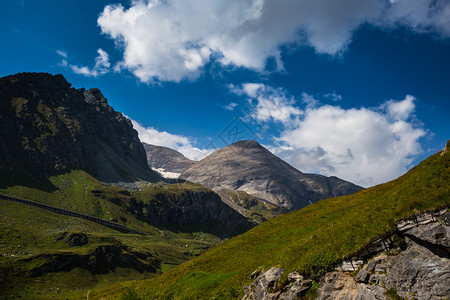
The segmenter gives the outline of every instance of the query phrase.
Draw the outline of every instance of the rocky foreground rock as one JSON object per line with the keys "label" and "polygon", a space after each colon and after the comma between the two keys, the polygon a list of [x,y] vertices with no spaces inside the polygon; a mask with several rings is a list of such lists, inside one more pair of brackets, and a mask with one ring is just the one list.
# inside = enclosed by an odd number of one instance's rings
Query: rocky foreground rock
{"label": "rocky foreground rock", "polygon": [[[427,214],[398,225],[396,234],[405,240],[400,248],[392,248],[384,242],[384,250],[372,257],[365,264],[362,258],[367,258],[367,251],[356,254],[362,260],[340,264],[335,270],[328,272],[320,282],[315,299],[370,300],[409,299],[425,300],[438,299],[450,299],[450,211],[441,209],[442,216],[437,217],[433,214]],[[245,295],[243,299],[265,300],[284,299],[297,299],[304,296],[312,285],[310,280],[301,276],[295,271],[289,274],[287,284],[281,285],[279,281],[284,270],[274,267],[266,271],[258,270],[251,275],[255,282],[245,288]],[[375,244],[374,249],[379,247]]]}
{"label": "rocky foreground rock", "polygon": [[180,178],[217,190],[223,189],[243,191],[281,207],[291,210],[299,209],[321,199],[351,194],[363,188],[336,177],[327,177],[322,175],[302,173],[270,152],[255,141],[240,141],[217,151],[198,162],[181,174]]}

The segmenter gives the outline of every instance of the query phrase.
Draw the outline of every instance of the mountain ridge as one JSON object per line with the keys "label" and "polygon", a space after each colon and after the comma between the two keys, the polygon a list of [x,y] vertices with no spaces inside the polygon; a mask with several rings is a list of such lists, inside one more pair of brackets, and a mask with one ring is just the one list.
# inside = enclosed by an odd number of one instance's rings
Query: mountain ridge
{"label": "mountain ridge", "polygon": [[328,177],[321,175],[303,173],[279,158],[255,141],[251,140],[239,141],[221,149],[201,160],[181,174],[179,178],[189,181],[202,184],[207,187],[214,189],[227,189],[246,192],[252,195],[263,199],[273,204],[292,210],[298,209],[318,200],[326,198],[348,194],[361,190],[362,188],[334,176]]}
{"label": "mountain ridge", "polygon": [[173,149],[167,147],[154,145],[149,144],[144,142],[143,145],[146,152],[147,160],[149,167],[160,174],[165,177],[177,178],[187,169],[195,164],[197,162],[187,158],[181,153]]}
{"label": "mountain ridge", "polygon": [[160,181],[161,177],[147,166],[145,151],[129,119],[113,109],[98,89],[74,89],[61,74],[53,75],[46,73],[20,73],[0,78],[0,106],[2,113],[0,124],[2,139],[0,145],[0,174],[14,174],[12,181],[27,174],[44,179],[49,176],[68,172],[73,169],[85,170],[104,182],[133,181],[139,180]]}
{"label": "mountain ridge", "polygon": [[[372,187],[350,195],[318,201],[300,210],[287,213],[263,223],[241,235],[237,236],[168,272],[152,280],[126,285],[140,299],[171,298],[176,299],[193,298],[243,299],[245,286],[249,287],[258,275],[274,267],[281,271],[274,280],[262,282],[268,285],[267,291],[275,294],[273,298],[255,298],[259,299],[277,299],[276,292],[283,291],[302,278],[309,282],[307,295],[303,294],[308,299],[314,299],[319,286],[323,292],[331,294],[335,291],[354,295],[355,291],[342,285],[342,281],[329,282],[330,277],[325,281],[323,276],[335,276],[329,271],[346,259],[351,259],[359,252],[365,253],[368,246],[379,239],[388,239],[399,248],[388,255],[396,255],[406,243],[409,249],[410,242],[404,237],[396,235],[396,222],[412,218],[411,224],[418,224],[417,216],[424,212],[430,212],[429,217],[434,219],[432,211],[447,209],[447,224],[450,226],[448,209],[450,205],[450,153],[442,151],[429,157],[400,177],[392,181]],[[386,293],[381,292],[381,299],[388,299],[388,295],[398,296],[394,286],[385,288]],[[402,282],[402,295],[411,296],[405,277],[395,279]],[[358,284],[373,276],[367,271],[360,275]],[[450,233],[439,233],[439,238],[448,244]],[[114,293],[123,294],[128,289],[115,287]],[[409,251],[410,261],[414,260],[414,249],[420,249],[414,246]],[[112,293],[112,289],[106,289],[97,293],[98,296]],[[384,269],[374,269],[382,276],[387,275]],[[434,234],[427,238],[437,242]],[[444,262],[443,257],[438,257],[436,261]],[[368,287],[374,287],[369,281]],[[408,274],[407,278],[415,279]],[[353,282],[352,276],[347,276]]]}

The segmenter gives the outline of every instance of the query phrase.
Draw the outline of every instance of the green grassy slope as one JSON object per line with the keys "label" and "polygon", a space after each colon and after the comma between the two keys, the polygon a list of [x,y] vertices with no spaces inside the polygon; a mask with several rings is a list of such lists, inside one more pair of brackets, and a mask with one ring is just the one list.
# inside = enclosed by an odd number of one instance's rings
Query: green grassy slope
{"label": "green grassy slope", "polygon": [[[220,238],[204,232],[176,232],[154,227],[137,217],[124,202],[134,197],[147,201],[152,201],[152,196],[162,189],[171,193],[189,190],[199,191],[200,187],[187,185],[177,186],[169,185],[165,186],[161,185],[148,187],[142,192],[130,193],[120,188],[103,185],[83,171],[73,172],[49,178],[51,182],[57,189],[50,191],[21,186],[15,186],[0,190],[1,194],[32,200],[110,220],[147,232],[148,235],[124,233],[81,219],[58,214],[46,210],[23,204],[0,200],[0,299],[12,295],[28,298],[62,298],[85,297],[88,290],[108,286],[115,282],[127,280],[139,280],[151,278],[201,253],[220,242]],[[92,273],[89,269],[80,268],[34,275],[42,266],[61,255],[68,257],[73,256],[86,257],[106,246],[116,246],[125,254],[136,254],[140,261],[150,269],[143,271],[126,265],[114,266],[110,269]],[[87,235],[88,243],[82,246],[70,246],[61,236],[83,233]]]}
{"label": "green grassy slope", "polygon": [[[424,161],[396,180],[364,190],[352,195],[322,200],[298,211],[289,213],[263,223],[246,233],[231,239],[222,244],[152,280],[139,283],[134,290],[127,292],[135,298],[156,299],[221,299],[240,298],[243,294],[243,288],[251,282],[250,274],[259,267],[266,269],[275,266],[285,268],[284,276],[296,269],[302,274],[318,280],[322,274],[334,264],[355,253],[377,238],[393,230],[396,220],[409,217],[420,212],[450,205],[450,152],[443,155],[435,154]],[[112,290],[104,290],[96,295],[119,294],[125,290],[117,286]],[[450,141],[446,147],[450,148]]]}

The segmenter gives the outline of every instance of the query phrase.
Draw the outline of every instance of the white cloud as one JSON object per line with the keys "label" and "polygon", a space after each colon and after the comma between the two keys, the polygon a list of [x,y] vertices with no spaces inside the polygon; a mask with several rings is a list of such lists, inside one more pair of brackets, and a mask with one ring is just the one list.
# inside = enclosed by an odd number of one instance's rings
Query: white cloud
{"label": "white cloud", "polygon": [[[281,121],[284,126],[279,136],[274,137],[276,144],[270,150],[303,172],[317,173],[336,176],[366,187],[394,179],[407,171],[415,155],[419,154],[421,150],[419,139],[426,134],[425,130],[414,121],[415,98],[409,95],[402,101],[390,100],[375,108],[353,108],[345,109],[339,106],[327,105],[322,105],[309,94],[302,94],[304,109],[297,107],[294,100],[285,91],[260,84],[259,92],[253,93],[254,89],[250,89],[246,95],[253,95],[253,99],[258,101],[250,112],[255,115],[260,121],[266,122],[274,120]],[[270,112],[279,111],[279,119],[267,117],[267,114],[261,114],[260,99],[272,99]]]}
{"label": "white cloud", "polygon": [[415,108],[415,104],[414,103],[415,99],[412,95],[407,95],[405,99],[406,100],[404,100],[400,102],[396,102],[393,100],[386,102],[384,106],[389,116],[395,120],[405,120],[414,112]]}
{"label": "white cloud", "polygon": [[67,52],[60,50],[56,50],[56,53],[62,58],[60,63],[58,64],[63,67],[67,67],[68,65],[68,64],[67,60],[68,56]]}
{"label": "white cloud", "polygon": [[180,135],[172,134],[165,131],[159,131],[152,127],[145,127],[138,123],[137,121],[131,120],[134,128],[138,132],[139,138],[141,141],[149,144],[168,147],[178,151],[184,155],[188,158],[194,160],[199,160],[205,157],[213,152],[218,149],[201,149],[194,146],[195,142],[193,139]]}
{"label": "white cloud", "polygon": [[74,73],[79,74],[80,74],[91,77],[96,77],[108,73],[110,70],[111,65],[109,61],[109,55],[102,49],[98,49],[97,51],[98,55],[95,59],[95,64],[93,68],[90,68],[86,66],[82,66],[70,65],[71,68]]}
{"label": "white cloud", "polygon": [[67,58],[68,56],[66,52],[61,50],[56,50],[57,54],[63,58]]}
{"label": "white cloud", "polygon": [[380,18],[377,25],[392,27],[398,25],[406,26],[417,32],[435,32],[442,37],[450,37],[450,2],[447,0],[416,0],[412,1],[408,0],[398,0],[396,1],[392,1],[390,6]]}
{"label": "white cloud", "polygon": [[313,96],[306,93],[302,93],[302,103],[303,103],[307,106],[305,107],[312,108],[317,106],[321,103],[313,97]]}
{"label": "white cloud", "polygon": [[290,96],[282,89],[278,89],[259,83],[246,83],[239,86],[230,85],[230,91],[238,95],[245,95],[249,97],[249,100],[254,109],[250,111],[250,115],[254,120],[262,122],[274,121],[282,123],[285,127],[291,125],[302,112],[294,106],[296,101],[294,97]]}
{"label": "white cloud", "polygon": [[233,111],[238,105],[238,103],[232,102],[222,108],[226,109],[224,110]]}
{"label": "white cloud", "polygon": [[331,92],[333,93],[328,93],[324,95],[324,97],[331,100],[335,102],[340,101],[342,98],[343,97],[335,92]]}
{"label": "white cloud", "polygon": [[[376,0],[285,0],[281,1],[271,0],[134,0],[128,9],[119,4],[106,6],[98,19],[98,23],[103,33],[112,38],[124,51],[123,59],[115,67],[128,69],[144,82],[163,81],[171,81],[178,82],[184,79],[196,79],[201,73],[205,64],[211,61],[217,61],[224,65],[231,65],[260,71],[264,70],[268,58],[274,58],[278,70],[283,70],[280,46],[286,44],[311,46],[319,53],[335,55],[344,51],[352,39],[353,32],[363,23],[384,28],[405,26],[416,32],[433,32],[442,37],[450,37],[450,2],[446,0],[400,0],[396,1]],[[87,72],[87,69],[80,68],[80,72]]]}

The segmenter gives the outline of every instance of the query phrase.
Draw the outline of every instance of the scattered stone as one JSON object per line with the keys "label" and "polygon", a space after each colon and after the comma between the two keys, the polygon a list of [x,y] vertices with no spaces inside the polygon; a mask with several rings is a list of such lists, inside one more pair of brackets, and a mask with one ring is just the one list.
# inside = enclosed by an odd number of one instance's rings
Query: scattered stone
{"label": "scattered stone", "polygon": [[366,269],[361,269],[355,277],[355,281],[361,283],[368,283],[370,277],[370,273],[365,270]]}
{"label": "scattered stone", "polygon": [[370,261],[369,262],[367,266],[367,271],[372,272],[373,272],[375,267],[377,263],[377,260],[373,259]]}

